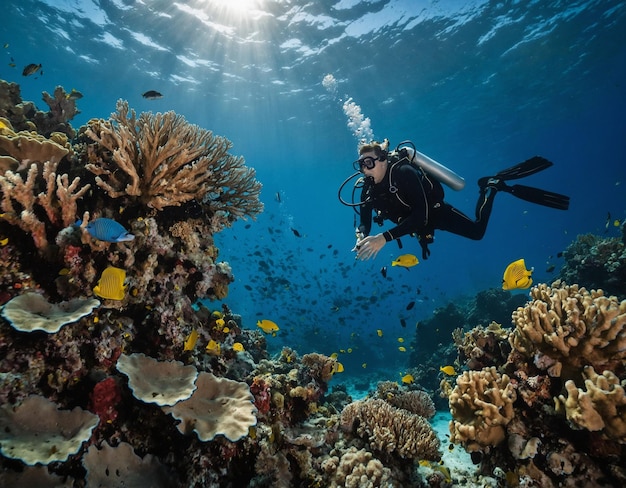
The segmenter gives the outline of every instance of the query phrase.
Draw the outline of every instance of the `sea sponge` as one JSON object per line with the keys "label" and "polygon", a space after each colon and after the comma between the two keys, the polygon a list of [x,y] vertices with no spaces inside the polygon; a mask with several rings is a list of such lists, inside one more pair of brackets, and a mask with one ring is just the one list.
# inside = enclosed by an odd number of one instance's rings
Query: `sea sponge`
{"label": "sea sponge", "polygon": [[216,435],[221,435],[234,442],[247,435],[250,427],[256,425],[256,409],[253,403],[254,398],[247,384],[245,383],[217,377],[210,373],[201,372],[196,381],[197,389],[189,399],[182,401],[171,407],[164,407],[163,411],[170,414],[180,422],[177,427],[180,432],[188,436],[194,430],[201,441],[208,441],[214,439]]}
{"label": "sea sponge", "polygon": [[159,361],[140,353],[135,353],[130,355],[121,355],[117,362],[117,369],[128,377],[128,384],[135,398],[147,403],[154,403],[160,406],[172,405],[191,396],[196,388],[195,381],[198,375],[196,368],[177,361]]}
{"label": "sea sponge", "polygon": [[397,455],[403,458],[415,459],[438,460],[441,456],[439,452],[440,441],[429,423],[421,416],[413,414],[403,409],[397,408],[380,399],[369,399],[354,402],[346,406],[341,413],[341,427],[345,432],[354,434],[367,441],[372,448],[383,453]]}
{"label": "sea sponge", "polygon": [[544,284],[540,284],[532,288],[530,294],[533,300],[513,312],[514,329],[509,338],[511,346],[518,352],[528,357],[537,357],[548,356],[542,361],[549,365],[548,372],[551,376],[560,377],[564,367],[569,378],[577,376],[584,366],[592,365],[596,371],[611,370],[626,359],[626,300],[619,302],[615,296],[606,297],[601,289],[589,292],[584,288],[574,285],[569,286],[557,280],[551,287]]}
{"label": "sea sponge", "polygon": [[28,465],[42,464],[46,465],[53,462],[67,460],[69,456],[78,452],[82,444],[91,437],[92,432],[99,422],[98,416],[77,407],[72,410],[58,410],[57,405],[43,397],[34,395],[26,398],[19,406],[12,408],[6,404],[0,408],[0,451],[4,456],[21,460]]}
{"label": "sea sponge", "polygon": [[136,455],[130,443],[121,442],[117,447],[111,447],[106,441],[100,450],[94,445],[90,446],[83,458],[83,465],[87,472],[86,478],[87,486],[103,488],[117,488],[122,486],[128,488],[141,488],[145,487],[158,488],[176,487],[169,474],[156,458],[149,454],[142,458]]}
{"label": "sea sponge", "polygon": [[470,452],[486,450],[501,443],[505,438],[505,427],[514,417],[514,411],[513,404],[516,399],[516,393],[513,385],[507,375],[498,373],[495,366],[478,371],[464,371],[456,380],[456,385],[449,396],[450,409],[453,419],[450,423],[451,442],[460,443]]}
{"label": "sea sponge", "polygon": [[592,431],[601,431],[608,437],[622,443],[626,443],[626,395],[624,386],[613,372],[606,370],[601,374],[597,374],[591,366],[586,366],[583,373],[585,379],[585,390],[576,387],[575,381],[569,380],[564,384],[567,391],[567,399],[563,394],[554,400],[558,412],[566,414],[568,420],[574,427],[579,429],[583,428]]}
{"label": "sea sponge", "polygon": [[42,330],[49,333],[57,333],[62,326],[76,321],[92,313],[93,309],[100,305],[100,301],[94,298],[84,299],[78,298],[55,304],[50,303],[39,293],[29,292],[15,297],[4,305],[2,315],[17,331],[30,332],[37,330]]}

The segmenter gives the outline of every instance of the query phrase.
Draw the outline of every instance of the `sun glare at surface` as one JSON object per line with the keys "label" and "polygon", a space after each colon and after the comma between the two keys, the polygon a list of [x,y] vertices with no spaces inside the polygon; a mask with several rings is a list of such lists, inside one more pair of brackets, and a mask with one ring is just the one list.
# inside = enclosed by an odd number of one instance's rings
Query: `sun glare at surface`
{"label": "sun glare at surface", "polygon": [[262,9],[263,0],[207,0],[208,3],[215,7],[233,12],[242,15],[248,15],[246,14],[257,12]]}

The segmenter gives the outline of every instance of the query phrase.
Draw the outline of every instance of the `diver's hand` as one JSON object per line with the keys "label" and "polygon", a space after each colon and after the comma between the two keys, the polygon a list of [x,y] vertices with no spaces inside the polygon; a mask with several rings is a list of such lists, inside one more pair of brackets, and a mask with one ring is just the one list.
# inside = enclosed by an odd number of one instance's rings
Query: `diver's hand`
{"label": "diver's hand", "polygon": [[379,251],[383,248],[386,243],[385,237],[380,233],[374,236],[368,236],[361,240],[355,248],[357,254],[356,258],[360,260],[368,260],[376,257]]}

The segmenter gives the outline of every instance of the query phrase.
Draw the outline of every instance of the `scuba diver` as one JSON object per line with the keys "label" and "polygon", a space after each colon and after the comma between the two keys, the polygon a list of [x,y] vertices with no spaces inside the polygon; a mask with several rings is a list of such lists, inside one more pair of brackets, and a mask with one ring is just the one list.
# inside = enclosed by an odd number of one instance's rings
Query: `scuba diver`
{"label": "scuba diver", "polygon": [[[478,179],[479,195],[476,207],[476,220],[472,220],[462,212],[445,202],[442,182],[456,190],[463,189],[465,182],[460,176],[418,151],[410,141],[401,142],[392,153],[388,151],[389,142],[386,138],[382,143],[373,141],[360,147],[358,160],[353,163],[357,172],[345,180],[339,189],[339,199],[341,203],[353,207],[360,216],[360,223],[356,231],[357,242],[353,250],[357,253],[357,259],[364,260],[373,259],[388,241],[397,240],[401,248],[400,236],[416,235],[422,248],[422,258],[426,260],[431,253],[427,246],[433,242],[435,228],[479,241],[484,236],[496,193],[506,192],[530,202],[565,211],[569,206],[569,197],[548,191],[517,184],[510,186],[505,182],[532,175],[552,166],[552,162],[537,156],[491,176]],[[341,193],[346,184],[358,175],[352,194],[352,204],[342,200]],[[372,220],[382,226],[384,220],[390,220],[396,224],[393,228],[371,236]],[[361,188],[360,202],[354,203],[354,193]]]}

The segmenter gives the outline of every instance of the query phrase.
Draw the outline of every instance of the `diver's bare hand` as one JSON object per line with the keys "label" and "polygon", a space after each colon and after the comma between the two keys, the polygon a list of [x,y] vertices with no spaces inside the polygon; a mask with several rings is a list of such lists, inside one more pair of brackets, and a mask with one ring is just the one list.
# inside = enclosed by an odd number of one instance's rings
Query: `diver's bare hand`
{"label": "diver's bare hand", "polygon": [[356,258],[360,260],[368,260],[376,257],[379,251],[383,248],[386,243],[386,241],[383,234],[378,234],[374,236],[368,236],[361,240],[355,248],[357,254]]}

